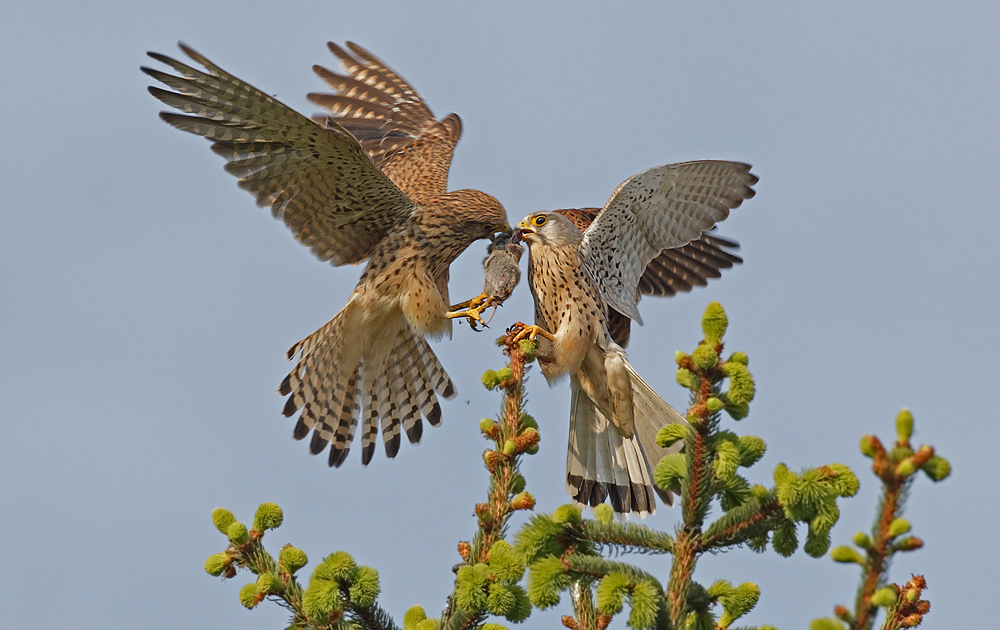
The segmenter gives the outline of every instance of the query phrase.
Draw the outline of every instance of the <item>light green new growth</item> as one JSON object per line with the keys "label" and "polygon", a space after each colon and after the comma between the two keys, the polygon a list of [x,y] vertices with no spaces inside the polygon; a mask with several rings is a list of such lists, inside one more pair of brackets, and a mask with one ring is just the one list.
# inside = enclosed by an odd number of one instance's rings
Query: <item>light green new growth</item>
{"label": "light green new growth", "polygon": [[679,423],[671,423],[666,425],[659,430],[656,436],[656,441],[658,445],[664,448],[668,448],[678,441],[683,440],[692,433],[688,425]]}
{"label": "light green new growth", "polygon": [[[730,588],[725,589],[716,596],[723,608],[723,613],[719,621],[720,627],[727,628],[736,620],[750,612],[756,605],[760,596],[760,590],[757,585],[749,582],[741,584],[734,588],[727,582],[724,584]],[[709,594],[713,591],[710,587]]]}
{"label": "light green new growth", "polygon": [[598,585],[596,592],[597,608],[606,614],[610,615],[614,615],[620,612],[623,608],[625,596],[629,594],[629,578],[624,573],[616,572],[612,572],[603,577]]}
{"label": "light green new growth", "polygon": [[212,520],[215,527],[223,534],[228,536],[229,527],[236,522],[236,518],[229,510],[222,508],[215,508],[212,513]]}
{"label": "light green new growth", "polygon": [[841,563],[855,563],[860,565],[864,565],[864,558],[854,549],[845,545],[835,547],[830,553],[831,560]]}
{"label": "light green new growth", "polygon": [[888,530],[889,536],[896,537],[909,532],[911,527],[909,522],[903,518],[900,517],[893,519],[889,526]]}
{"label": "light green new growth", "polygon": [[691,355],[691,359],[695,365],[702,369],[708,369],[716,365],[718,361],[718,354],[712,344],[704,343],[699,345]]}
{"label": "light green new growth", "polygon": [[333,581],[353,579],[357,566],[353,558],[347,553],[343,551],[338,551],[326,557],[320,564],[316,566],[311,577],[310,583],[316,580]]}
{"label": "light green new growth", "polygon": [[243,586],[239,592],[239,599],[241,604],[248,609],[252,609],[259,603],[257,586],[254,582]]}
{"label": "light green new growth", "polygon": [[223,573],[230,562],[230,557],[225,553],[220,553],[209,556],[204,565],[206,572],[213,576],[218,576]]}
{"label": "light green new growth", "polygon": [[293,575],[308,563],[308,557],[303,551],[290,545],[285,545],[279,553],[279,564],[288,574]]}
{"label": "light green new growth", "polygon": [[682,367],[677,370],[676,375],[676,379],[679,384],[693,391],[696,391],[699,385],[698,378],[689,370]]}
{"label": "light green new growth", "polygon": [[899,441],[904,442],[908,442],[912,436],[914,421],[913,415],[909,410],[904,408],[898,413],[896,420],[896,430]]}
{"label": "light green new growth", "polygon": [[328,619],[333,612],[340,609],[340,596],[339,586],[336,582],[332,582],[320,579],[312,579],[302,595],[302,610],[309,620],[321,623]]}
{"label": "light green new growth", "polygon": [[416,630],[417,624],[427,619],[427,615],[422,607],[416,604],[406,611],[403,618],[403,630]]}
{"label": "light green new growth", "polygon": [[488,565],[490,571],[497,581],[508,584],[513,584],[521,580],[525,572],[526,568],[524,561],[505,540],[499,540],[490,547]]}
{"label": "light green new growth", "polygon": [[936,482],[941,481],[949,476],[951,471],[950,463],[945,458],[935,455],[928,460],[921,468],[927,475],[930,479]]}
{"label": "light green new growth", "polygon": [[713,346],[717,345],[722,341],[728,325],[728,318],[721,304],[717,302],[713,301],[707,307],[703,315],[701,323],[705,342]]}
{"label": "light green new growth", "polygon": [[687,456],[683,453],[672,453],[662,458],[658,464],[654,467],[653,478],[654,482],[659,488],[680,494],[681,486],[687,474]]}
{"label": "light green new growth", "polygon": [[755,383],[753,378],[747,367],[741,363],[734,362],[732,363],[725,363],[722,367],[723,371],[730,380],[729,389],[726,394],[728,400],[735,405],[739,405],[748,403],[752,401],[755,395]]}
{"label": "light green new growth", "polygon": [[602,525],[607,525],[613,522],[614,516],[614,510],[608,503],[602,503],[593,509],[594,516]]}
{"label": "light green new growth", "polygon": [[380,583],[379,576],[376,570],[367,566],[359,566],[355,572],[352,583],[349,589],[349,595],[351,602],[360,607],[366,608],[372,606],[380,593]]}
{"label": "light green new growth", "polygon": [[896,603],[898,595],[896,591],[891,587],[884,587],[874,593],[871,598],[871,603],[877,606],[886,607],[892,606]]}
{"label": "light green new growth", "polygon": [[735,475],[740,464],[741,460],[741,453],[738,444],[738,440],[736,436],[729,432],[719,432],[714,438],[713,443],[716,458],[713,463],[714,471],[717,477],[721,479],[727,479]]}
{"label": "light green new growth", "polygon": [[268,572],[266,572],[259,575],[256,584],[257,592],[262,595],[276,593],[282,590],[283,586],[280,577]]}
{"label": "light green new growth", "polygon": [[487,593],[485,589],[489,580],[489,567],[481,562],[474,565],[465,565],[459,568],[456,579],[455,596],[455,602],[459,608],[467,612],[476,613],[485,609],[487,604]]}
{"label": "light green new growth", "polygon": [[237,522],[233,522],[229,527],[226,533],[229,539],[234,543],[239,545],[246,544],[250,539],[249,532],[244,524]]}
{"label": "light green new growth", "polygon": [[283,520],[283,514],[281,508],[275,503],[268,502],[262,504],[258,507],[253,520],[253,530],[262,532],[268,530],[275,529],[281,525]]}
{"label": "light green new growth", "polygon": [[548,556],[533,563],[529,566],[527,591],[531,603],[538,608],[544,609],[558,604],[560,600],[560,592],[569,586],[570,578],[565,572],[559,558],[554,556]]}
{"label": "light green new growth", "polygon": [[743,352],[734,352],[727,360],[726,362],[731,362],[740,363],[744,365],[744,366],[748,366],[749,360],[747,355]]}
{"label": "light green new growth", "polygon": [[659,607],[659,601],[663,596],[657,587],[649,582],[641,581],[634,585],[631,594],[631,612],[627,622],[629,627],[641,630],[652,628],[655,624]]}
{"label": "light green new growth", "polygon": [[486,389],[491,390],[495,389],[499,384],[501,380],[495,370],[486,370],[482,376],[482,383]]}
{"label": "light green new growth", "polygon": [[752,466],[762,458],[766,451],[766,443],[760,437],[754,436],[738,436],[737,445],[740,451],[740,466],[748,468]]}

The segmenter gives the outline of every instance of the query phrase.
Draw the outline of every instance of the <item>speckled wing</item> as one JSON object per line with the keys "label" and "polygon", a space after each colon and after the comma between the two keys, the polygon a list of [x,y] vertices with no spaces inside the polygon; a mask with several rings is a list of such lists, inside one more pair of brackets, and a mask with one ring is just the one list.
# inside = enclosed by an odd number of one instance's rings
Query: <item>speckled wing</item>
{"label": "speckled wing", "polygon": [[721,161],[698,161],[656,167],[642,172],[621,184],[584,234],[581,250],[585,266],[599,288],[607,304],[622,314],[642,323],[638,308],[638,286],[647,266],[665,250],[682,247],[700,238],[702,234],[727,217],[730,211],[755,194],[751,186],[758,181],[747,164]]}
{"label": "speckled wing", "polygon": [[[658,297],[667,297],[692,290],[694,286],[706,286],[709,279],[721,277],[722,271],[742,262],[742,258],[733,252],[739,249],[738,242],[713,234],[714,230],[705,233],[698,239],[681,247],[665,250],[648,264],[640,279],[637,288],[640,294]],[[608,330],[613,340],[623,347],[628,347],[631,319],[613,309],[609,309],[607,323]],[[563,209],[554,211],[568,218],[584,233],[600,212],[601,208],[583,208],[579,209]]]}
{"label": "speckled wing", "polygon": [[[648,264],[641,277],[637,288],[641,294],[657,297],[668,297],[680,292],[690,291],[695,286],[706,286],[709,279],[721,277],[721,272],[743,262],[741,257],[732,252],[739,250],[739,242],[716,235],[709,231],[697,239],[681,247],[665,250]],[[554,211],[570,219],[584,233],[601,211],[598,207],[577,209],[563,209]]]}
{"label": "speckled wing", "polygon": [[167,56],[152,52],[148,55],[172,68],[179,76],[144,67],[144,72],[172,89],[148,88],[153,96],[187,115],[162,111],[161,118],[177,128],[213,140],[212,149],[227,159],[225,169],[239,179],[239,186],[255,195],[259,206],[270,206],[275,217],[283,220],[295,237],[320,259],[337,265],[358,263],[368,258],[389,229],[412,216],[415,204],[378,169],[356,139],[333,121],[323,127],[218,67],[183,43],[180,48],[208,71],[199,71]]}
{"label": "speckled wing", "polygon": [[312,93],[307,96],[312,102],[328,110],[333,115],[313,117],[318,121],[333,120],[355,136],[374,161],[397,186],[413,199],[418,201],[425,196],[447,192],[447,179],[454,148],[461,136],[462,128],[459,116],[451,114],[439,122],[419,95],[409,84],[368,51],[348,41],[346,50],[331,42],[327,46],[339,59],[346,74],[339,74],[316,64],[313,69],[336,93],[332,94]]}

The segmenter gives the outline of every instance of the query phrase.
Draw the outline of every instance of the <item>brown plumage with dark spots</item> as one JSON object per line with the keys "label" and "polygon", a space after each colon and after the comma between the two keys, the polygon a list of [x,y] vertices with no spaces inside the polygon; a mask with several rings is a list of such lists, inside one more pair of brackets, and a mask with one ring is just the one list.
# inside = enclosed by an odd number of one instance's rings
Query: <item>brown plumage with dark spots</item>
{"label": "brown plumage with dark spots", "polygon": [[324,326],[289,350],[287,358],[299,360],[278,390],[288,397],[283,413],[288,416],[301,412],[292,435],[299,440],[312,432],[310,452],[320,453],[330,444],[329,465],[343,464],[360,421],[363,464],[370,462],[380,428],[388,457],[396,456],[402,431],[412,443],[421,439],[423,417],[436,426],[442,415],[437,396],[454,397],[454,386],[425,339],[450,333],[448,278],[449,265],[474,241],[509,229],[503,207],[491,195],[475,190],[446,191],[452,151],[461,133],[461,121],[453,114],[438,122],[414,89],[363,48],[348,43],[349,52],[329,44],[345,66],[345,76],[316,66],[316,70],[338,94],[309,96],[333,114],[310,120],[223,70],[186,46],[180,48],[205,69],[201,71],[164,55],[149,53],[177,74],[147,68],[142,70],[174,91],[150,87],[151,95],[183,113],[163,112],[160,116],[174,127],[211,139],[213,150],[227,159],[226,170],[291,230],[320,259],[335,265],[368,263],[346,306]]}

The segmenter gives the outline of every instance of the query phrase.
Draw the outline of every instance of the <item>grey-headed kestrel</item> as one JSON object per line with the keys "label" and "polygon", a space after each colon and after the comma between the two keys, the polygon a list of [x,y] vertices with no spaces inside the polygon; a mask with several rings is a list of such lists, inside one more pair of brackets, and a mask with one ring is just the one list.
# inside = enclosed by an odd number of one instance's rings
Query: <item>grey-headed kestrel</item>
{"label": "grey-headed kestrel", "polygon": [[143,71],[175,91],[149,87],[150,94],[185,114],[162,112],[160,117],[177,128],[212,140],[212,149],[227,160],[225,169],[290,228],[295,238],[322,260],[337,266],[369,261],[346,306],[321,328],[288,350],[288,358],[299,362],[281,384],[278,392],[288,396],[283,414],[290,416],[301,410],[293,435],[300,440],[312,431],[310,452],[320,453],[330,444],[329,465],[340,466],[346,458],[360,420],[363,465],[371,461],[380,425],[387,455],[394,458],[399,448],[401,429],[414,444],[422,437],[422,417],[438,426],[442,415],[437,396],[453,398],[456,389],[425,338],[450,334],[448,280],[449,266],[472,242],[509,229],[503,207],[491,196],[476,190],[447,191],[447,177],[453,150],[461,133],[460,119],[453,114],[438,122],[414,89],[364,49],[349,43],[350,53],[331,43],[328,47],[341,59],[346,75],[314,68],[339,94],[309,96],[334,114],[310,120],[218,67],[183,44],[181,49],[204,68],[204,72],[156,52],[148,55],[174,69],[175,75],[143,67]]}
{"label": "grey-headed kestrel", "polygon": [[518,225],[516,233],[529,245],[528,277],[535,304],[535,326],[526,327],[522,334],[540,338],[538,361],[549,384],[569,373],[572,391],[567,469],[567,491],[576,501],[595,506],[609,499],[615,512],[643,515],[655,512],[655,492],[669,505],[673,497],[652,484],[652,466],[670,451],[655,444],[655,435],[666,423],[682,421],[682,416],[656,394],[630,366],[621,344],[612,337],[608,322],[613,313],[642,323],[637,307],[640,295],[640,282],[650,264],[668,250],[685,247],[699,239],[754,193],[752,186],[759,180],[745,163],[701,161],[655,167],[639,174],[622,183],[587,229],[582,232],[570,219],[555,211],[530,214]]}
{"label": "grey-headed kestrel", "polygon": [[477,323],[487,326],[489,322],[481,319],[481,312],[491,307],[495,310],[509,298],[520,279],[519,261],[523,253],[523,247],[514,241],[515,235],[513,231],[498,234],[487,248],[487,257],[483,260],[484,274],[483,293],[468,301],[453,306],[449,317],[466,317],[474,331]]}

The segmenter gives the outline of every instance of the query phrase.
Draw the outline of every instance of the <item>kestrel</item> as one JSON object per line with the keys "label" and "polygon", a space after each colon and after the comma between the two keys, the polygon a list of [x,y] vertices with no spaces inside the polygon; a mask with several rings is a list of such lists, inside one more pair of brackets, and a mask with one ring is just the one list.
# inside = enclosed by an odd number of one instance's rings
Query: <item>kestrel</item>
{"label": "kestrel", "polygon": [[650,264],[666,251],[691,245],[754,193],[752,186],[759,180],[745,163],[700,161],[662,166],[642,172],[621,184],[588,228],[583,232],[568,218],[557,212],[537,212],[520,221],[516,232],[529,246],[528,278],[535,305],[535,326],[526,327],[522,334],[540,338],[538,361],[549,384],[569,373],[572,391],[567,469],[567,491],[578,502],[595,506],[609,499],[616,513],[634,512],[641,516],[655,511],[654,491],[669,505],[673,497],[652,484],[652,466],[670,451],[655,444],[655,435],[666,423],[682,421],[681,415],[657,395],[630,366],[622,346],[613,339],[608,323],[612,313],[643,323],[637,309],[640,283]]}
{"label": "kestrel", "polygon": [[481,312],[491,307],[496,310],[505,300],[509,298],[520,279],[519,261],[523,253],[523,247],[514,241],[514,232],[506,232],[497,235],[488,248],[486,258],[483,263],[484,271],[483,293],[468,301],[452,306],[451,317],[466,317],[475,331],[477,323],[487,325],[489,321],[482,321]]}
{"label": "kestrel", "polygon": [[297,240],[334,266],[369,261],[346,306],[321,328],[288,350],[288,358],[299,362],[281,384],[278,392],[288,396],[283,414],[289,417],[302,410],[292,435],[301,440],[312,430],[311,453],[320,453],[330,444],[329,465],[340,466],[346,458],[360,420],[363,465],[371,461],[380,425],[388,458],[397,455],[401,429],[414,444],[422,437],[422,417],[433,425],[440,424],[441,412],[437,397],[452,398],[456,390],[425,338],[450,334],[448,283],[449,266],[472,242],[509,229],[503,207],[492,196],[476,190],[447,191],[447,178],[453,149],[461,133],[460,119],[454,113],[439,122],[413,88],[363,48],[349,43],[350,53],[331,43],[328,47],[342,60],[346,76],[315,66],[316,72],[339,93],[332,95],[309,95],[334,114],[311,120],[223,70],[184,44],[180,49],[206,69],[198,70],[157,52],[148,55],[175,70],[175,75],[144,67],[143,71],[175,91],[149,87],[150,94],[185,114],[162,112],[161,118],[177,128],[212,140],[212,149],[227,159],[226,170],[288,226]]}

